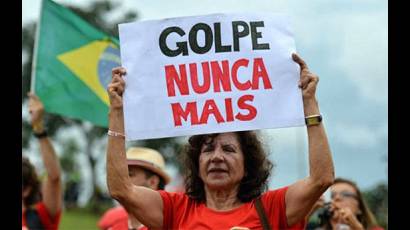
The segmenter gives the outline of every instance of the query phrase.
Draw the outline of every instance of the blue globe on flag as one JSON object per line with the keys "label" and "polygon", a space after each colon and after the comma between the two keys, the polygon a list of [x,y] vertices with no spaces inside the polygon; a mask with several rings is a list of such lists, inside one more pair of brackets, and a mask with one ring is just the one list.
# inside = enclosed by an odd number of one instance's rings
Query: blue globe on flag
{"label": "blue globe on flag", "polygon": [[104,50],[99,58],[98,65],[98,76],[99,80],[102,85],[106,89],[111,81],[111,75],[112,69],[116,67],[121,66],[120,57],[120,50],[117,48],[113,47],[110,45]]}

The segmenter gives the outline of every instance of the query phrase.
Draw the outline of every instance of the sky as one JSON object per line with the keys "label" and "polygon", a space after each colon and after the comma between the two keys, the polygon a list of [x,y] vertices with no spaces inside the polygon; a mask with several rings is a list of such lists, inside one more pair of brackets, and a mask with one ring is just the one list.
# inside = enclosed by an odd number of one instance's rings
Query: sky
{"label": "sky", "polygon": [[[267,1],[263,0],[244,1],[224,0],[215,1],[209,0],[196,1],[182,0],[166,1],[138,0],[114,1],[122,6],[109,17],[116,18],[125,9],[136,10],[140,20],[146,20],[219,13],[241,12],[256,13],[260,12],[285,13],[290,16],[294,32],[297,51],[309,65],[310,70],[318,75],[320,79],[317,92],[317,96],[333,155],[336,176],[348,178],[357,182],[360,188],[369,189],[381,182],[387,182],[388,164],[387,160],[388,150],[388,95],[388,62],[387,55],[388,49],[387,0],[337,0],[333,1],[319,0],[302,1],[290,0]],[[270,157],[276,165],[270,181],[270,189],[288,185],[308,175],[307,135],[306,128],[287,128],[263,131],[265,142],[271,150]],[[22,0],[22,24],[39,19],[40,0]],[[56,3],[87,7],[91,1],[83,0],[60,0]]]}

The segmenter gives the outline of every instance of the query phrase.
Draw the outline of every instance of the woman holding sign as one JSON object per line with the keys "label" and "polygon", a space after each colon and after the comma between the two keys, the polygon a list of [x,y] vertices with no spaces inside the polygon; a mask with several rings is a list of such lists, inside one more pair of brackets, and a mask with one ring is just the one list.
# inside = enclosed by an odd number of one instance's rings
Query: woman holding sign
{"label": "woman holding sign", "polygon": [[125,83],[122,77],[126,72],[124,68],[113,68],[112,80],[108,88],[110,100],[109,125],[109,134],[107,154],[107,181],[110,194],[147,227],[157,229],[304,229],[305,220],[312,207],[326,189],[334,182],[334,172],[331,154],[315,95],[318,77],[310,72],[305,62],[294,53],[292,58],[301,66],[301,78],[299,86],[302,90],[305,114],[307,123],[309,146],[310,175],[305,178],[290,185],[276,190],[266,191],[266,187],[272,164],[267,157],[256,134],[251,131],[236,132],[207,135],[195,135],[190,138],[186,148],[184,166],[186,170],[186,193],[171,193],[163,191],[155,191],[132,184],[128,175],[125,152],[123,105],[122,97],[125,87]]}

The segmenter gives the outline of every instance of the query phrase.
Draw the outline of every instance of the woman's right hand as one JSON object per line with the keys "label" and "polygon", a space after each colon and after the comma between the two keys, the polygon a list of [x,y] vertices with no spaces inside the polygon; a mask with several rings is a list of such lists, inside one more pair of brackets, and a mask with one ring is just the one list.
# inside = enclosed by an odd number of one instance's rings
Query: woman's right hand
{"label": "woman's right hand", "polygon": [[33,129],[34,133],[39,133],[43,132],[43,122],[44,110],[44,106],[39,97],[30,91],[28,94],[29,98],[29,111],[31,118],[31,122]]}
{"label": "woman's right hand", "polygon": [[117,67],[112,69],[112,80],[110,84],[108,85],[107,89],[110,101],[110,109],[122,109],[123,107],[123,93],[125,89],[125,82],[122,76],[126,74],[126,72],[125,68],[121,67]]}

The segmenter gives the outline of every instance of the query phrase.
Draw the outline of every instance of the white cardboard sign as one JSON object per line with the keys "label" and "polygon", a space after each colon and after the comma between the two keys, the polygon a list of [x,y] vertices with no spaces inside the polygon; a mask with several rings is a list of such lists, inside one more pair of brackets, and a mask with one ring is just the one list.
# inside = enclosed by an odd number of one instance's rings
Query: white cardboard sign
{"label": "white cardboard sign", "polygon": [[300,77],[298,65],[292,60],[291,55],[295,50],[294,40],[287,17],[282,14],[219,14],[128,23],[119,25],[121,57],[122,65],[127,71],[125,78],[126,88],[124,95],[124,106],[125,132],[128,140],[148,139],[209,133],[300,126],[304,125],[302,96],[297,84]]}

